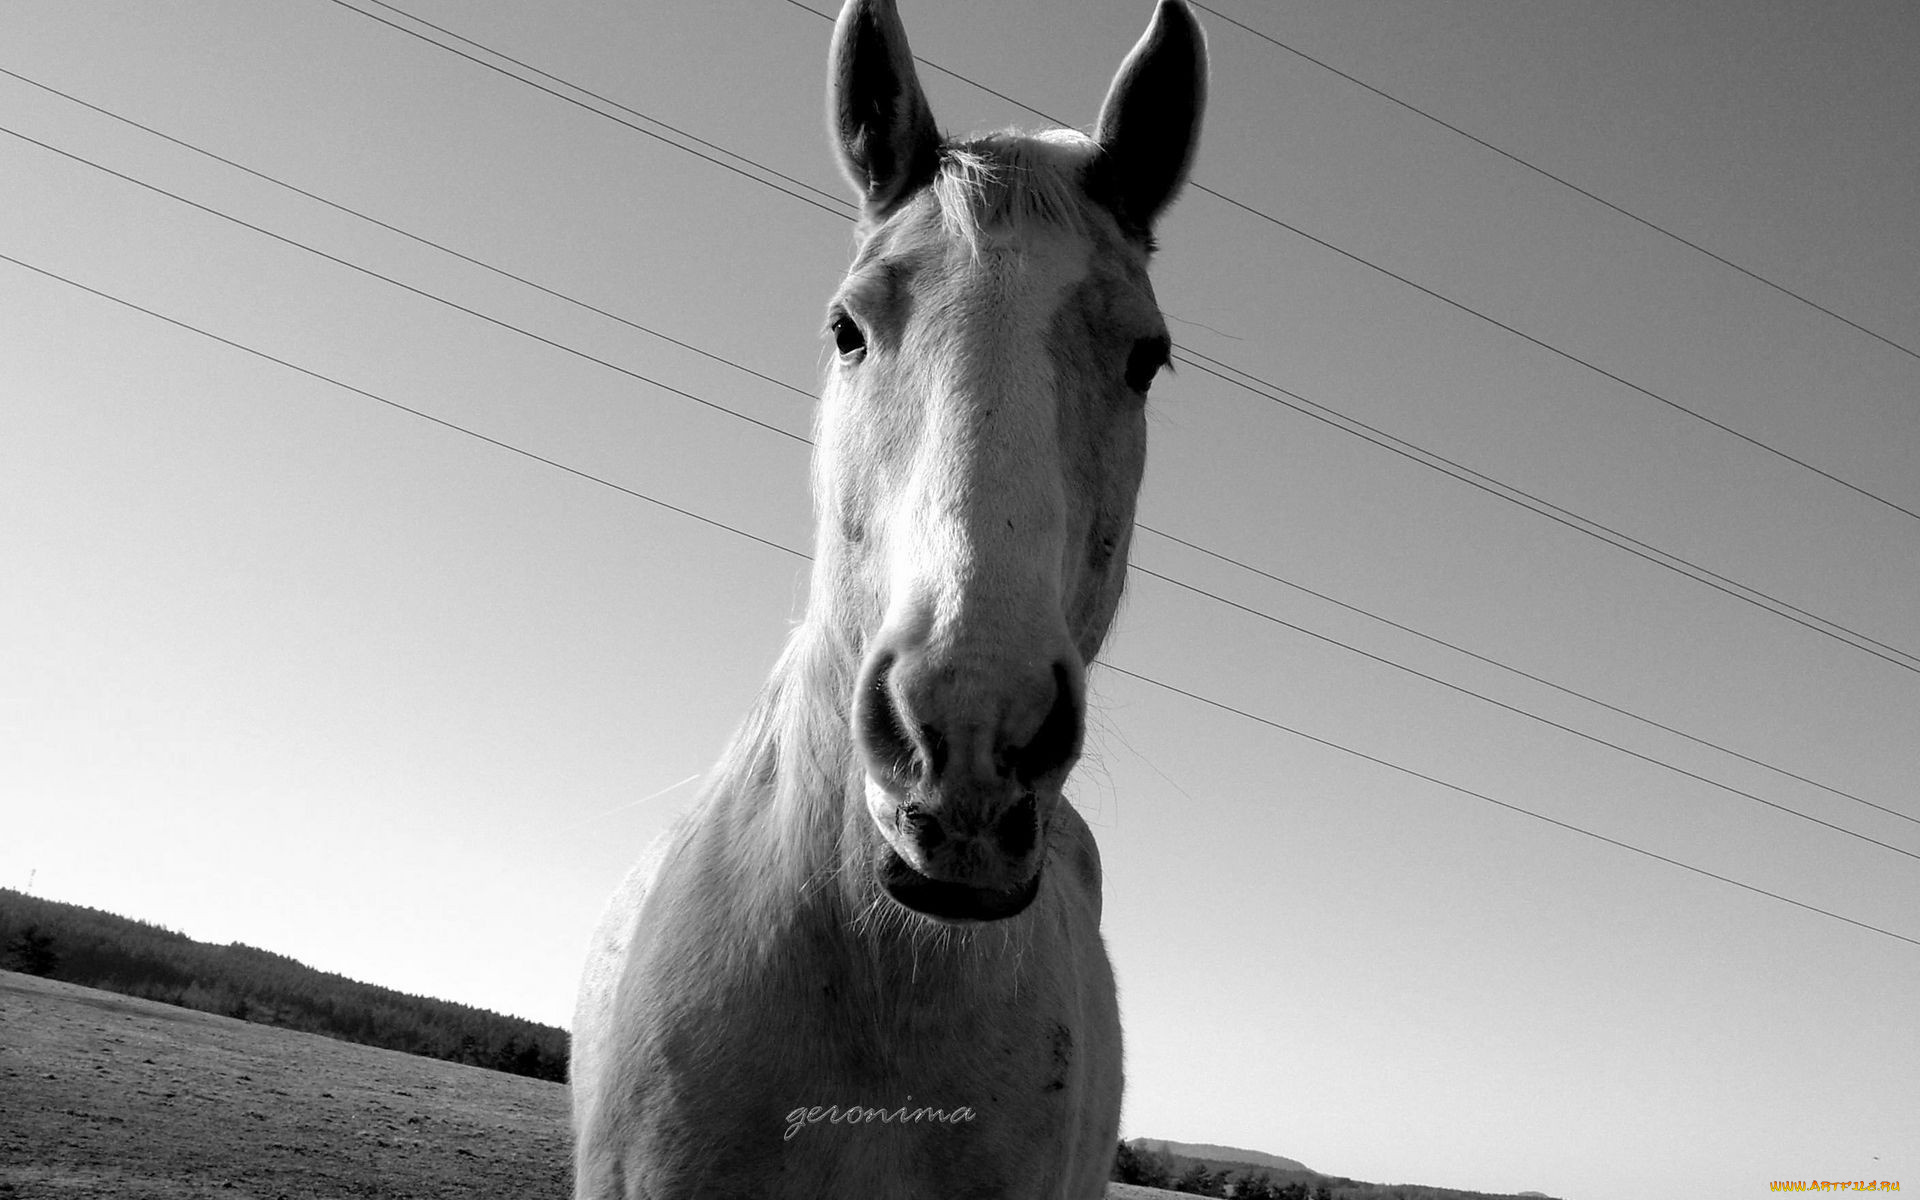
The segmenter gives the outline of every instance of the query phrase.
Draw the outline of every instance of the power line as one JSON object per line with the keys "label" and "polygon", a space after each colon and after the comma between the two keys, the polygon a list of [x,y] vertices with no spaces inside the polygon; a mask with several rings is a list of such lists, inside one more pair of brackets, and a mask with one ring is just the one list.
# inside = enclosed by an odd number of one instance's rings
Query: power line
{"label": "power line", "polygon": [[[1883,642],[1576,513],[1412,443],[1201,352],[1183,347],[1177,353],[1178,360],[1232,385],[1282,405],[1494,495],[1658,565],[1899,666],[1920,663],[1920,656]],[[490,272],[814,401],[816,393],[635,321],[302,188],[4,67],[0,73],[192,152]],[[801,0],[786,0],[804,9]]]}
{"label": "power line", "polygon": [[[776,383],[805,396],[808,396],[809,398],[816,398],[813,393],[773,378],[773,377],[764,375],[729,358],[724,357],[724,356],[717,355],[688,343],[626,320],[606,311],[576,300],[573,297],[523,278],[512,273],[504,272],[485,262],[449,249],[440,243],[416,235],[397,227],[378,220],[360,212],[293,186],[274,177],[254,170],[236,162],[205,151],[189,143],[165,134],[140,124],[103,108],[93,105],[52,88],[31,79],[0,67],[0,72],[43,89],[102,114],[121,121],[180,146],[208,156],[224,164],[267,182],[269,182],[327,205],[330,207],[369,222],[383,228],[386,229],[425,245],[429,246],[442,251],[460,259],[502,275],[570,303],[573,303],[598,314],[608,317],[663,339],[676,345],[700,354],[721,363],[761,379]],[[1452,649],[1574,696],[1599,704],[1603,707],[1641,721],[1646,724],[1654,725],[1656,727],[1714,749],[1722,750],[1724,752],[1752,763],[1760,765],[1778,773],[1828,791],[1836,795],[1892,815],[1903,817],[1908,820],[1914,820],[1914,819],[1896,811],[1873,803],[1835,788],[1831,788],[1793,773],[1776,768],[1761,761],[1748,756],[1741,755],[1713,744],[1713,743],[1707,742],[1657,722],[1654,722],[1615,706],[1607,705],[1570,689],[1560,687],[1560,686],[1516,670],[1496,661],[1453,646],[1451,644],[1432,638],[1420,632],[1379,617],[1376,615],[1354,606],[1345,604],[1330,597],[1321,597],[1350,610],[1424,638],[1449,648]],[[1167,538],[1200,552],[1255,572],[1277,582],[1290,586],[1317,596],[1322,594],[1314,592],[1268,572],[1262,571],[1260,569],[1218,553],[1211,549],[1164,532],[1150,526],[1140,526],[1149,532],[1165,538]],[[1290,623],[1281,621],[1257,610],[1243,606],[1219,596],[1198,588],[1177,579],[1171,579],[1143,567],[1138,567],[1135,568],[1146,573],[1155,575],[1177,585],[1191,590],[1234,608],[1241,608],[1256,615],[1264,617],[1277,623],[1315,637],[1322,637],[1309,630],[1303,629]],[[1692,773],[1683,771],[1680,772],[1713,784],[1713,786],[1725,788],[1725,789],[1747,797],[1760,803],[1783,808],[1783,810],[1799,816],[1806,816],[1795,810],[1773,804],[1771,801],[1768,801],[1752,796],[1749,793],[1739,791],[1738,789],[1726,788],[1721,784],[1702,776],[1692,776]],[[1645,759],[1658,765],[1670,766],[1659,760],[1640,755],[1637,752],[1625,749],[1622,747],[1612,747],[1612,744],[1596,738],[1591,738],[1590,736],[1577,730],[1566,730],[1589,740],[1595,740],[1616,749],[1620,749],[1624,753]],[[1486,700],[1501,707],[1506,707],[1523,715],[1535,717],[1537,720],[1544,720],[1546,719],[1538,717],[1534,714],[1502,704],[1502,703],[1472,692],[1465,693],[1480,699]],[[1377,658],[1369,653],[1336,641],[1334,643],[1366,657]],[[739,416],[746,421],[753,421],[748,418],[720,405],[710,405],[719,409],[727,414]],[[702,403],[707,403],[704,398],[693,396],[690,393],[675,392],[691,399],[699,400]],[[812,446],[811,440],[801,436],[789,435],[804,444]],[[396,282],[379,273],[367,272],[374,275],[376,277],[390,283]],[[1202,355],[1200,357],[1225,368],[1227,365]],[[1305,403],[1312,405],[1313,408],[1320,409],[1323,406],[1313,405],[1312,402],[1304,401],[1304,398],[1294,397]],[[1454,687],[1455,685],[1447,683],[1444,680],[1433,680],[1434,682],[1442,683],[1444,686]],[[467,313],[473,313],[473,311],[457,305],[454,306]],[[310,249],[309,247],[305,247],[302,243],[289,242],[304,249]],[[1399,664],[1390,662],[1390,660],[1377,659],[1388,664],[1398,666]],[[247,225],[248,228],[257,232],[265,232],[257,229],[257,227]],[[1839,831],[1849,833],[1852,836],[1862,836],[1854,834],[1849,830],[1842,829]],[[89,160],[75,159],[89,164],[88,165],[94,165],[95,166],[99,165],[91,163]],[[1805,817],[1821,824],[1827,823],[1818,821],[1818,818]],[[540,339],[548,345],[558,345],[544,339]],[[172,193],[162,193],[179,200]],[[123,179],[129,179],[125,176],[120,176],[110,171],[118,177]],[[1559,728],[1565,728],[1564,726],[1558,726],[1557,723],[1547,722],[1548,724],[1555,724]],[[1899,851],[1898,848],[1890,847],[1900,853],[1906,853],[1905,851]],[[356,269],[364,269],[357,266],[357,264],[345,264],[355,266]],[[206,210],[203,206],[196,205],[195,207],[203,207],[203,211],[214,211],[214,210]],[[343,260],[330,259],[330,261],[343,262]],[[1670,769],[1680,771],[1680,768],[1670,767]],[[1423,679],[1433,677],[1422,675]],[[224,212],[215,214],[225,216]],[[1838,825],[1829,827],[1839,829]],[[35,143],[44,147],[44,143]],[[1209,372],[1218,375],[1217,372]],[[1229,382],[1236,382],[1228,379]],[[1415,674],[1422,674],[1414,671]],[[1204,371],[1206,368],[1200,367]],[[1323,638],[1322,640],[1332,640]],[[247,224],[240,221],[241,224]],[[1412,448],[1418,450],[1418,447]],[[1424,451],[1420,453],[1429,453]],[[1465,691],[1465,689],[1456,689]],[[1884,845],[1884,843],[1875,843]],[[599,362],[596,358],[594,361]],[[278,235],[271,235],[271,236],[278,236]],[[481,315],[481,314],[474,314],[474,315]],[[1873,839],[1866,839],[1866,840],[1873,840]],[[75,156],[69,156],[69,157],[75,157]],[[405,285],[399,285],[399,286],[405,286]],[[1192,365],[1198,365],[1198,364],[1192,364]],[[1292,393],[1286,393],[1292,395]]]}
{"label": "power line", "polygon": [[[1056,125],[1067,126],[1068,122],[1061,120],[1014,97],[916,54],[915,59],[919,64],[970,86]],[[835,19],[831,14],[821,12],[800,0],[784,0],[790,5],[832,23]]]}
{"label": "power line", "polygon": [[474,430],[242,343],[7,254],[0,251],[0,258],[17,266],[218,343],[429,422],[648,503],[810,562],[811,555],[723,522]]}
{"label": "power line", "polygon": [[1194,701],[1443,788],[1655,860],[1808,911],[1920,947],[1920,939],[1879,927],[1719,874],[1427,774],[1242,709],[1110,663],[1102,663],[1106,669]]}
{"label": "power line", "polygon": [[1197,0],[1190,0],[1192,5],[1288,53],[1479,146],[1706,257],[1894,349],[1920,362],[1920,353],[1746,267],[1527,160],[1296,47]]}
{"label": "power line", "polygon": [[710,150],[750,164],[757,169],[807,191],[831,204],[849,210],[857,210],[858,206],[840,193],[828,191],[733,152],[724,147],[612,99],[605,95],[549,73],[523,60],[496,50],[381,0],[363,0],[500,59],[549,81],[563,86],[640,120],[661,126],[686,139]]}
{"label": "power line", "polygon": [[[851,219],[849,202],[756,162],[755,168],[817,196],[825,196],[832,203],[825,203],[758,176],[740,167],[675,141],[653,130],[585,103],[577,98],[518,75],[501,67],[341,0],[330,0],[340,7],[559,99],[699,158],[733,173],[775,189],[814,207],[845,219]],[[672,125],[610,101],[603,102],[697,144],[710,147],[741,161],[752,161],[718,147]],[[430,28],[440,28],[391,5],[380,6]],[[468,39],[459,39],[509,62],[519,61]],[[587,89],[567,82],[566,87],[597,99],[601,97]]]}
{"label": "power line", "polygon": [[455,249],[288,182],[2,66],[0,73],[203,157],[367,223],[574,306],[812,400],[817,399],[814,393],[725,357]]}
{"label": "power line", "polygon": [[[1605,526],[1558,507],[1518,489],[1453,463],[1432,452],[1413,447],[1419,455],[1409,455],[1413,460],[1440,471],[1464,482],[1468,482],[1503,498],[1539,513],[1586,534],[1607,542],[1656,564],[1694,579],[1750,603],[1773,612],[1807,628],[1836,639],[1890,663],[1914,671],[1920,671],[1920,666],[1914,665],[1920,662],[1920,656],[1877,640],[1850,628],[1817,615],[1744,584],[1738,582],[1665,551],[1662,551],[1643,542],[1612,530]],[[414,31],[404,29],[372,14],[368,14],[340,0],[331,0],[335,3],[396,29],[436,46],[502,74],[509,78],[517,79],[539,90],[569,101],[586,110],[630,126],[629,122],[622,121],[612,115],[563,95],[533,81],[524,79],[494,64],[484,62],[454,48],[445,46]],[[1058,119],[1040,110],[1028,106],[969,77],[919,57],[919,62],[949,75],[983,91],[1002,98],[1023,108],[1046,120],[1059,123]],[[1225,201],[1276,223],[1310,240],[1316,241],[1330,249],[1375,269],[1385,270],[1337,246],[1327,243],[1255,209],[1229,197],[1214,191],[1215,195]],[[1257,382],[1277,392],[1292,396],[1306,403],[1313,403],[1256,375],[1207,356],[1199,355],[1221,368]],[[499,57],[503,60],[520,64],[520,60],[514,58],[476,41],[444,30],[448,36],[458,38],[465,43]],[[1477,316],[1482,315],[1420,285],[1396,275],[1395,278],[1418,290],[1427,291],[1436,297]],[[1566,357],[1610,378],[1618,378],[1605,371],[1542,342],[1542,346]],[[785,2],[821,18],[831,21],[831,16],[811,7],[800,0],[785,0]],[[1214,375],[1236,386],[1253,390],[1239,380],[1201,366],[1200,369]],[[751,163],[757,167],[762,167],[755,160],[724,149],[711,142],[703,142],[741,161]],[[578,87],[555,75],[530,66],[525,69],[536,71],[544,77],[569,87]],[[663,124],[656,119],[634,109],[618,106],[641,119]],[[406,15],[404,10],[380,0],[368,0],[373,3],[379,3],[382,7],[394,12]],[[1356,433],[1355,429],[1347,427],[1336,422],[1328,422],[1348,433]],[[1509,330],[1519,336],[1531,341],[1536,340],[1517,330]],[[1455,472],[1461,470],[1483,482],[1477,482]],[[582,93],[604,99],[584,88],[579,88]],[[1638,386],[1624,380],[1618,380],[1627,386],[1640,390]],[[422,25],[439,30],[438,26],[422,21]],[[1375,439],[1364,434],[1355,434],[1371,442]],[[1339,420],[1352,422],[1356,426],[1361,424],[1343,416]],[[1665,403],[1669,402],[1653,393],[1646,393]],[[1192,186],[1204,191],[1212,191],[1196,183]],[[836,214],[851,222],[852,216],[845,214]],[[1412,446],[1412,443],[1400,442],[1400,439],[1391,439],[1405,446]],[[1375,444],[1392,449],[1384,443],[1375,441]],[[1447,463],[1447,467],[1437,466],[1434,462]],[[1491,318],[1483,318],[1495,324],[1501,324]],[[1322,406],[1316,406],[1329,413],[1333,411]],[[1729,430],[1743,439],[1746,435]],[[661,139],[669,145],[677,145],[666,139]],[[779,191],[787,191],[785,189],[769,184]],[[1183,351],[1183,354],[1199,354],[1192,351]],[[1883,500],[1895,509],[1900,507]],[[1817,473],[1825,474],[1817,469],[1809,467]],[[1920,512],[1908,514],[1920,517]],[[1278,399],[1269,394],[1268,399]],[[607,99],[606,103],[616,104]],[[708,158],[705,154],[697,157]],[[1835,480],[1844,484],[1845,480]],[[1909,511],[1901,507],[1901,512]],[[1789,615],[1799,613],[1799,617]],[[1845,484],[1850,488],[1855,485]],[[1424,454],[1427,458],[1418,457]],[[1871,647],[1879,647],[1878,651]],[[1719,583],[1711,582],[1718,579]],[[648,132],[642,128],[641,132]],[[1881,498],[1873,496],[1876,500]]]}
{"label": "power line", "polygon": [[368,268],[252,223],[1,125],[0,132],[207,214],[439,304],[622,375],[669,392],[791,440],[806,443],[805,437],[542,335]]}
{"label": "power line", "polygon": [[1268,571],[1250,563],[1137,521],[1135,528],[1176,543],[1214,559],[1443,648],[1624,717],[1844,799],[1918,825],[1920,818],[1875,802],[1645,716],[1428,633]]}
{"label": "power line", "polygon": [[1920,854],[1910,851],[1687,769],[1487,695],[1258,609],[1232,600],[1202,587],[1133,563],[1130,569],[1258,618],[1539,723],[1758,804],[1901,855],[1920,862]]}
{"label": "power line", "polygon": [[[811,562],[810,554],[546,457],[217,334],[0,251],[0,260],[241,352],[480,441],[800,559]],[[1919,947],[1920,940],[1826,910],[1525,808],[1305,732],[1214,699],[1107,662],[1108,670],[1409,776],[1714,880]]]}
{"label": "power line", "polygon": [[1259,209],[1197,182],[1189,186],[1261,219],[1506,332],[1526,342],[1785,461],[1789,462],[1872,501],[1919,521],[1920,513],[1882,496],[1652,390],[1440,292]]}
{"label": "power line", "polygon": [[[1805,627],[1833,638],[1896,665],[1912,671],[1920,671],[1920,656],[1877,640],[1834,622],[1787,603],[1749,586],[1730,579],[1664,551],[1660,551],[1642,542],[1611,530],[1587,518],[1581,517],[1530,496],[1521,490],[1499,482],[1475,472],[1469,472],[1495,487],[1487,488],[1478,483],[1473,484],[1513,502],[1519,504],[1577,530],[1615,545],[1659,565],[1696,579],[1726,593],[1774,612]],[[1198,184],[1194,183],[1196,189],[1209,192],[1226,202],[1270,221],[1302,237],[1322,245],[1331,250],[1348,257],[1375,270],[1379,270],[1418,290],[1425,292],[1452,305],[1501,327],[1524,339],[1535,342],[1542,347],[1582,365],[1602,375],[1615,380],[1635,390],[1642,391],[1663,403],[1673,403],[1664,398],[1601,369],[1544,342],[1540,342],[1516,329],[1503,325],[1499,322],[1478,312],[1410,280],[1392,273],[1331,243],[1326,242],[1241,202]],[[374,15],[365,13],[351,5],[345,4],[343,0],[331,0],[335,3],[397,29],[461,57],[487,67],[510,78],[517,79],[541,91],[566,99],[587,111],[615,120],[624,125],[631,124],[591,106],[561,95],[551,89],[533,81],[524,79],[494,64],[486,63],[452,47],[448,47],[415,31],[407,30]],[[992,95],[1000,97],[1025,109],[1046,120],[1059,124],[1059,119],[1038,109],[1028,106],[969,77],[917,56],[916,60],[926,66],[931,67]],[[1208,360],[1227,370],[1254,380],[1276,391],[1291,395],[1295,394],[1239,368],[1209,358]],[[456,37],[466,44],[497,56],[503,60],[518,63],[520,61],[472,39],[448,32],[447,36]],[[823,13],[800,0],[785,0],[785,2],[812,14],[817,17],[830,21],[834,19],[828,14]],[[1414,456],[1414,461],[1419,461],[1428,466],[1466,482],[1472,483],[1473,481],[1435,464]],[[1912,512],[1898,505],[1862,490],[1863,494],[1917,518],[1920,518],[1920,512]],[[558,76],[532,67],[526,69],[537,71],[544,77],[569,87],[577,87]],[[1239,387],[1247,388],[1247,385],[1239,380],[1202,367],[1201,369]],[[741,161],[751,163],[757,167],[762,166],[750,158],[722,148],[722,152]],[[380,0],[368,0],[379,4],[390,11],[410,16],[404,10]],[[636,110],[620,106],[626,111],[634,114],[642,119],[664,124],[649,116]],[[1792,456],[1774,450],[1763,443],[1754,442],[1769,451],[1790,459]],[[1449,461],[1421,449],[1420,454],[1426,455],[1441,462]],[[1832,476],[1827,476],[1854,490],[1861,490],[1851,484]],[[1727,432],[1746,440],[1753,440],[1735,430],[1727,429]],[[1345,432],[1354,433],[1353,429],[1344,427],[1336,423],[1334,427],[1343,428]],[[1827,474],[1809,465],[1808,469],[1823,475]],[[423,21],[419,23],[435,29],[441,28]],[[1800,620],[1788,614],[1797,613],[1807,620]],[[584,94],[597,96],[598,94],[579,88]],[[1514,494],[1506,496],[1500,491],[1494,489],[1504,489]],[[855,218],[845,214],[837,214],[850,221]],[[1547,510],[1556,511],[1563,515],[1557,517]],[[1448,464],[1459,470],[1468,470],[1460,467],[1456,464]],[[1876,646],[1888,653],[1882,653],[1871,648]],[[1532,503],[1516,498],[1524,495]],[[702,143],[719,149],[715,143]],[[677,144],[665,139],[661,139],[669,145]],[[1675,405],[1685,412],[1692,412],[1680,406]],[[775,190],[786,192],[786,189],[775,187]],[[1719,584],[1711,583],[1715,579],[1720,580]],[[1700,418],[1714,424],[1708,418]],[[1606,533],[1594,532],[1600,529]],[[1675,562],[1684,566],[1674,566]],[[707,158],[706,154],[697,157]],[[1352,420],[1343,416],[1343,420]],[[1890,654],[1901,657],[1889,657]],[[1277,397],[1268,396],[1269,400]],[[1364,440],[1375,440],[1369,437]],[[1412,443],[1401,443],[1408,446]],[[1632,549],[1635,545],[1640,549]],[[605,101],[611,104],[615,102]]]}
{"label": "power line", "polygon": [[1176,361],[1298,412],[1591,537],[1722,592],[1903,669],[1920,673],[1920,655],[1895,647],[1668,552],[1449,459],[1249,373],[1183,347],[1173,353]]}
{"label": "power line", "polygon": [[[1920,513],[1852,482],[1570,352],[1284,220],[1194,179],[1187,186],[1391,279],[1537,347],[1689,417],[1917,521]],[[916,55],[917,61],[1061,126],[1067,122],[1016,100],[969,77]],[[789,4],[830,22],[834,18],[799,0],[784,0]]]}

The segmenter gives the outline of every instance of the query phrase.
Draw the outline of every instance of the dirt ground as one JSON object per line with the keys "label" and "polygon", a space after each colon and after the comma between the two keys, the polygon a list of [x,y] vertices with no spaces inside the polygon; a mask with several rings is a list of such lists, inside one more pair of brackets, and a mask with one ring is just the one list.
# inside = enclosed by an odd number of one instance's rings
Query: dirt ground
{"label": "dirt ground", "polygon": [[560,1200],[571,1192],[564,1086],[345,1043],[8,972],[0,972],[0,1200],[133,1200],[216,1197],[226,1200],[301,1200],[342,1197],[442,1198],[505,1197]]}

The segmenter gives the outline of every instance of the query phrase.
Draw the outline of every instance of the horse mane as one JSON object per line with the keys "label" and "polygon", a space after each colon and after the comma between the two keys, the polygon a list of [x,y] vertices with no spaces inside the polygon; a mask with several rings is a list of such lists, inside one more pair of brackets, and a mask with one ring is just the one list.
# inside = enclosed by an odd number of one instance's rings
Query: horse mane
{"label": "horse mane", "polygon": [[1101,208],[1086,189],[1089,169],[1102,152],[1092,137],[1074,130],[1057,129],[1034,133],[1003,131],[941,146],[938,170],[927,189],[935,200],[947,235],[964,242],[977,257],[991,231],[1018,233],[1037,225],[1080,234],[1090,231]]}
{"label": "horse mane", "polygon": [[807,621],[794,630],[762,690],[709,777],[707,792],[757,796],[778,836],[774,842],[782,866],[807,859],[809,848],[837,836],[840,796],[859,781],[861,772],[848,729],[848,714],[831,698],[849,695],[858,659],[833,643],[837,640],[828,622]]}

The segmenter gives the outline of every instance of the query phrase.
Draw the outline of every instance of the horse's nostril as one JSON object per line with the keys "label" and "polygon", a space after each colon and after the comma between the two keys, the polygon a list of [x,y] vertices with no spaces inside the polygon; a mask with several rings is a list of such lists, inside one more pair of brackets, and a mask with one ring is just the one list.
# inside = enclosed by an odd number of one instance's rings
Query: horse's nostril
{"label": "horse's nostril", "polygon": [[916,746],[904,726],[889,682],[896,658],[890,653],[877,654],[867,666],[854,700],[854,724],[857,745],[873,770],[894,779],[906,779],[916,775]]}
{"label": "horse's nostril", "polygon": [[945,832],[937,817],[915,806],[904,806],[900,811],[898,820],[910,833],[922,852],[932,851],[945,841]]}
{"label": "horse's nostril", "polygon": [[1019,858],[1030,853],[1038,842],[1039,822],[1037,805],[1034,795],[1029,792],[1003,814],[995,825],[995,836],[1001,847],[1009,857]]}
{"label": "horse's nostril", "polygon": [[1010,753],[1009,764],[1016,779],[1024,783],[1030,783],[1071,764],[1080,751],[1083,733],[1083,699],[1078,674],[1063,662],[1056,662],[1053,673],[1055,692],[1053,703],[1045,719],[1026,744]]}

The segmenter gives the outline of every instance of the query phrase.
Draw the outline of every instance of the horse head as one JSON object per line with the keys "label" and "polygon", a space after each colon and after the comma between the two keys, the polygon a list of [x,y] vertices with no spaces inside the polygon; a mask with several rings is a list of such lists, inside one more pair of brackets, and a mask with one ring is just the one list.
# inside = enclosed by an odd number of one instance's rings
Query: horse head
{"label": "horse head", "polygon": [[1146,272],[1154,223],[1184,182],[1198,136],[1206,82],[1204,37],[1182,0],[1160,0],[1148,30],[1117,71],[1091,136],[1068,130],[945,141],[937,130],[892,0],[849,0],[833,32],[828,119],[842,167],[862,202],[858,251],[827,315],[835,351],[821,405],[815,473],[822,575],[861,662],[847,709],[864,779],[868,859],[887,895],[907,909],[950,923],[1002,919],[1022,912],[1040,888],[1051,820],[1083,744],[1086,671],[1108,631],[1121,596],[1146,443],[1145,396],[1171,345]]}

